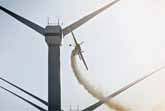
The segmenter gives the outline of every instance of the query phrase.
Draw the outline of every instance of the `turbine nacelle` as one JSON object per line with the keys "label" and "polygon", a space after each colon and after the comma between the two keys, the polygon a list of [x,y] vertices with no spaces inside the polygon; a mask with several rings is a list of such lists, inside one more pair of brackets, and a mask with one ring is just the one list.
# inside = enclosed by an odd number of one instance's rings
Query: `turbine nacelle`
{"label": "turbine nacelle", "polygon": [[60,25],[53,26],[49,25],[45,28],[45,39],[48,45],[61,45],[62,37],[62,29]]}

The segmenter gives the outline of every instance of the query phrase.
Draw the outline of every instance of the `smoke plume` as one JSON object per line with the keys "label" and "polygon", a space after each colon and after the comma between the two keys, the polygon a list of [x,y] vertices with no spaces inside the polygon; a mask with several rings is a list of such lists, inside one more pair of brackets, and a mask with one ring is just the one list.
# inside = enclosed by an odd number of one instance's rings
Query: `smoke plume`
{"label": "smoke plume", "polygon": [[160,104],[155,106],[152,108],[152,111],[165,111],[165,105]]}
{"label": "smoke plume", "polygon": [[[103,90],[97,85],[93,83],[91,79],[89,80],[90,79],[86,76],[84,75],[87,75],[80,71],[80,69],[78,67],[77,58],[78,52],[75,48],[72,52],[71,57],[71,66],[74,73],[78,81],[88,92],[89,93],[94,97],[97,99],[102,100],[107,97],[105,96],[107,95],[105,95]],[[111,99],[112,100],[110,100],[107,102],[106,103],[107,107],[108,106],[112,109],[116,111],[128,111],[128,109],[121,105],[117,102]]]}

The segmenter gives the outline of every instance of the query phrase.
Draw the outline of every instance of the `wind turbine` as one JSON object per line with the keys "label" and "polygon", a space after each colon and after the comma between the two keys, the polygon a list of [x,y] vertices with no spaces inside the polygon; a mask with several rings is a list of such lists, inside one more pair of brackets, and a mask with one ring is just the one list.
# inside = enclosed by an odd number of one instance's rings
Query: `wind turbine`
{"label": "wind turbine", "polygon": [[48,46],[48,86],[48,110],[51,111],[61,111],[61,97],[60,72],[60,49],[62,38],[63,37],[64,37],[78,28],[82,25],[90,20],[102,12],[115,4],[121,0],[116,0],[108,4],[89,14],[83,17],[79,20],[66,27],[62,29],[62,28],[59,24],[55,26],[53,25],[49,25],[44,28],[17,14],[7,9],[0,5],[0,10],[1,10],[13,17],[27,26],[44,36],[45,36],[45,40]]}

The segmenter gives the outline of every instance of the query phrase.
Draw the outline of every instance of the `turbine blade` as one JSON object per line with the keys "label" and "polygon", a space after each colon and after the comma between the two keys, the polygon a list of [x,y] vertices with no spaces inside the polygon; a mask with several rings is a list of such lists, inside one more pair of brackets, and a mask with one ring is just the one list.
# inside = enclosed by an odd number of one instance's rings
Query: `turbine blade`
{"label": "turbine blade", "polygon": [[0,87],[1,88],[6,91],[21,99],[34,107],[40,110],[41,111],[48,111],[39,106],[24,98],[9,90],[1,86]]}
{"label": "turbine blade", "polygon": [[97,10],[92,13],[91,13],[88,15],[84,17],[72,24],[63,29],[63,35],[65,36],[71,32],[78,28],[82,25],[87,22],[93,18],[97,15],[104,11],[105,10],[113,5],[119,1],[121,0],[116,0],[112,2]]}
{"label": "turbine blade", "polygon": [[92,105],[88,107],[81,111],[92,111],[96,109],[109,100],[123,92],[132,87],[138,83],[144,80],[157,72],[165,68],[165,67],[162,67],[154,71],[149,74],[144,76],[141,78],[137,80],[132,82],[126,86],[113,93],[104,99],[99,101]]}
{"label": "turbine blade", "polygon": [[42,35],[45,35],[45,31],[44,28],[43,28],[40,26],[24,18],[20,16],[5,8],[1,6],[0,5],[0,10],[1,10],[13,17],[22,23],[26,25],[36,31]]}
{"label": "turbine blade", "polygon": [[0,81],[1,80],[7,83],[20,90],[30,96],[34,98],[47,106],[48,106],[48,102],[45,101],[31,93],[27,91],[12,83],[8,81],[3,78],[0,77]]}

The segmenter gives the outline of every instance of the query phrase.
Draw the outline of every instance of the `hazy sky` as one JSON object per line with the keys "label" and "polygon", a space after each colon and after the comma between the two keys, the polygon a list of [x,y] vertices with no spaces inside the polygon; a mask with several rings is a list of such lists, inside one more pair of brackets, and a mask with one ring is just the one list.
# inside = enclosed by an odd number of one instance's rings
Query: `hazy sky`
{"label": "hazy sky", "polygon": [[[165,4],[164,0],[123,0],[81,27],[74,32],[79,41],[85,41],[82,47],[85,51],[85,56],[90,69],[88,73],[92,76],[107,90],[109,94],[123,86],[147,73],[151,72],[155,69],[165,65],[165,50],[164,52],[165,44],[165,20],[165,7],[164,9]],[[0,76],[9,80],[46,100],[47,100],[47,46],[43,37],[31,29],[1,11],[0,12],[0,61]],[[53,18],[53,22],[59,18],[63,21],[63,27],[67,26],[90,12],[103,5],[110,2],[112,0],[33,0],[4,0],[1,3],[3,6],[44,27],[47,25],[47,18],[49,17]],[[152,111],[151,108],[164,105],[165,98],[164,94],[165,90],[163,86],[165,80],[164,71],[159,72],[159,75],[156,75],[139,84],[120,95],[114,98],[122,104],[136,110],[140,109],[140,111]],[[97,100],[88,94],[78,83],[72,72],[70,65],[70,56],[72,48],[67,45],[74,42],[69,34],[63,41],[63,44],[61,48],[62,96],[62,108],[68,110],[70,104],[76,106],[78,103],[83,109]],[[3,111],[37,111],[37,110],[21,100],[1,90],[0,91],[0,109]],[[19,94],[24,95],[22,93],[0,81],[0,85],[4,86],[11,89]],[[101,111],[108,110],[104,105],[96,110]],[[25,95],[24,96],[33,101],[37,102]]]}

